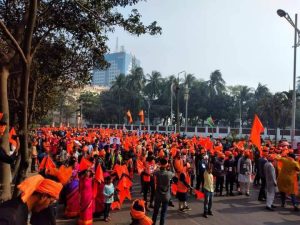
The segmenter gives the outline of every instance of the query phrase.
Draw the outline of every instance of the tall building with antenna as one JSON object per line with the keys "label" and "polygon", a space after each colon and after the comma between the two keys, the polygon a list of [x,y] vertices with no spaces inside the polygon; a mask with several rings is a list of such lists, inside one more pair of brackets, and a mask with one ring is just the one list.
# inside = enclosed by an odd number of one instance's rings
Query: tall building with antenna
{"label": "tall building with antenna", "polygon": [[115,79],[118,75],[123,74],[128,75],[130,72],[132,68],[140,66],[140,62],[136,57],[131,54],[126,53],[124,46],[121,46],[120,51],[119,48],[118,43],[118,39],[117,37],[116,44],[116,48],[114,53],[107,54],[104,56],[106,61],[111,65],[105,70],[101,70],[100,68],[94,67],[93,72],[92,85],[98,85],[103,86],[110,87]]}

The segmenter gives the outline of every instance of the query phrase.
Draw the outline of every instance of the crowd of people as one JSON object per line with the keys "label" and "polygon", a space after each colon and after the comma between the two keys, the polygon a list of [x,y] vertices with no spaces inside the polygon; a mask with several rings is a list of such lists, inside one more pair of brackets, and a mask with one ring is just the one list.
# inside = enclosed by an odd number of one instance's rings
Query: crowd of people
{"label": "crowd of people", "polygon": [[[93,218],[103,217],[104,221],[109,222],[111,218],[111,210],[120,209],[125,199],[132,200],[130,213],[133,224],[150,225],[155,224],[160,210],[160,224],[164,225],[168,207],[175,207],[174,200],[178,199],[178,212],[183,213],[191,210],[189,204],[190,196],[203,200],[203,217],[213,216],[213,196],[225,196],[243,195],[250,196],[250,183],[261,188],[257,197],[259,201],[266,201],[266,209],[272,211],[277,207],[273,204],[276,193],[280,193],[281,207],[285,207],[287,195],[291,197],[294,210],[298,211],[297,197],[298,193],[298,177],[300,169],[299,163],[300,143],[297,149],[292,149],[288,141],[281,141],[276,145],[269,141],[264,141],[261,147],[254,146],[249,140],[230,141],[225,138],[199,137],[187,137],[174,133],[170,134],[162,133],[149,133],[142,131],[129,131],[120,129],[56,128],[42,128],[32,131],[29,149],[31,153],[31,172],[36,175],[31,176],[18,186],[21,193],[18,198],[7,201],[0,205],[0,224],[24,224],[31,212],[30,223],[35,225],[42,224],[55,224],[56,213],[58,204],[64,204],[64,217],[69,218],[78,218],[78,224],[93,224]],[[134,174],[139,174],[140,192],[140,198],[134,200],[131,196]],[[10,156],[0,149],[0,160],[11,164],[19,153],[16,146]],[[152,219],[146,215],[153,208]],[[11,141],[11,146],[18,145],[16,141]]]}

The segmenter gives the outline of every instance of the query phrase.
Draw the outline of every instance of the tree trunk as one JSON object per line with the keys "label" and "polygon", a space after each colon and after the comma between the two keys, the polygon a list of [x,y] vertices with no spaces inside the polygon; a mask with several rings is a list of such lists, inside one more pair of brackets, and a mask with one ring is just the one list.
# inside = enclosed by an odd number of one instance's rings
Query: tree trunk
{"label": "tree trunk", "polygon": [[16,185],[14,190],[13,197],[16,197],[18,194],[17,184],[18,184],[23,180],[26,178],[26,174],[29,164],[28,140],[28,95],[29,81],[31,65],[31,60],[28,60],[28,63],[24,65],[23,83],[22,90],[22,104],[23,102],[21,113],[22,111],[22,115],[20,115],[20,121],[19,126],[20,124],[19,132],[20,144],[21,160],[19,169],[16,180]]}
{"label": "tree trunk", "polygon": [[[9,153],[9,107],[8,103],[7,86],[7,82],[9,75],[8,67],[2,66],[0,68],[0,97],[1,95],[0,102],[0,110],[3,114],[3,118],[2,121],[6,122],[7,126],[3,136],[2,135],[1,148],[2,148],[7,152],[5,153]],[[2,186],[2,192],[0,196],[0,200],[7,200],[11,198],[11,185],[10,187],[11,179],[11,174],[10,165],[4,163],[0,163],[0,182]]]}

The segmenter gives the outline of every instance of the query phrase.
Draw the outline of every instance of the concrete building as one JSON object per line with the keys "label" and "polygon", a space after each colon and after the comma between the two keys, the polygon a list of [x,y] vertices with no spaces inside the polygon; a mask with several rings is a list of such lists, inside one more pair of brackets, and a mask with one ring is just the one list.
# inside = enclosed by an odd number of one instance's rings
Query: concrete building
{"label": "concrete building", "polygon": [[112,83],[118,75],[123,74],[128,75],[130,72],[132,68],[141,66],[140,65],[140,61],[134,56],[125,52],[124,47],[123,48],[122,46],[121,51],[113,53],[107,54],[105,56],[105,60],[111,65],[106,70],[102,70],[96,67],[93,70],[93,74],[92,83],[93,85],[97,85],[109,87],[113,84]]}

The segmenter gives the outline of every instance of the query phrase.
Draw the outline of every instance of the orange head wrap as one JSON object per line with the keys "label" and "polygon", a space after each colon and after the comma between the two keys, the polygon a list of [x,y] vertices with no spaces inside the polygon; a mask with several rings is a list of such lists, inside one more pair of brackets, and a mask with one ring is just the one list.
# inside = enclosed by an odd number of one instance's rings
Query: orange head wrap
{"label": "orange head wrap", "polygon": [[49,179],[44,179],[41,183],[37,188],[35,191],[40,193],[47,194],[56,199],[60,198],[59,197],[60,191],[62,190],[63,186],[62,184]]}
{"label": "orange head wrap", "polygon": [[153,222],[150,218],[146,216],[145,211],[145,203],[144,201],[140,199],[136,199],[132,204],[130,213],[133,219],[139,220],[139,224],[142,225],[152,225],[153,223]]}
{"label": "orange head wrap", "polygon": [[21,198],[24,203],[26,203],[30,197],[34,192],[38,192],[50,195],[51,196],[58,199],[59,195],[60,192],[62,188],[62,184],[56,182],[49,179],[46,179],[40,175],[36,175],[31,177],[30,177],[23,181],[18,187],[19,189],[22,193]]}

